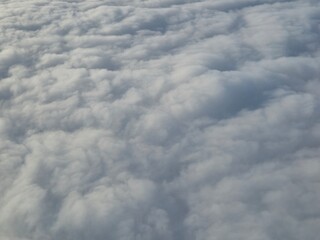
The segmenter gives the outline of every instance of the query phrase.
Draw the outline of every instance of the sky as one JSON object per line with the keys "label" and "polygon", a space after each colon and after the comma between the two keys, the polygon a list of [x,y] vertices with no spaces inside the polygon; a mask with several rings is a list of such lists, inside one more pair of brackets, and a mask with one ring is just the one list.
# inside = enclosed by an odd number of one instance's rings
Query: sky
{"label": "sky", "polygon": [[320,232],[320,0],[102,0],[98,1],[2,0],[0,4],[0,240],[265,240],[318,240]]}

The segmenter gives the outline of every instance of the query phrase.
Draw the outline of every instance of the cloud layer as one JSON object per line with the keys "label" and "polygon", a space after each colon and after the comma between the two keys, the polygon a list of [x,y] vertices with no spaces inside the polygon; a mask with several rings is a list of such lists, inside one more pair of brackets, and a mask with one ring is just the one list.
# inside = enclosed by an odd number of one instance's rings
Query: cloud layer
{"label": "cloud layer", "polygon": [[107,239],[128,240],[237,240],[318,239],[320,232],[320,121],[320,7],[318,0],[205,0],[65,1],[32,0],[26,1],[2,1],[0,7],[0,238],[4,240],[103,240]]}

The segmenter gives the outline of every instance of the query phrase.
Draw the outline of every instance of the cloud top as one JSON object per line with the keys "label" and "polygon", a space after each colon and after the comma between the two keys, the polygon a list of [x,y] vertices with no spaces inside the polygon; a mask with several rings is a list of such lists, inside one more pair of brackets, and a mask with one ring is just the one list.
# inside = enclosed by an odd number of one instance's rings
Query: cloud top
{"label": "cloud top", "polygon": [[0,238],[6,240],[87,240],[92,239],[151,240],[221,240],[246,239],[250,240],[299,239],[317,240],[319,235],[320,213],[320,163],[319,159],[320,125],[320,69],[320,4],[313,0],[278,1],[270,0],[211,1],[150,0],[122,1],[35,1],[2,1],[0,13],[0,175]]}

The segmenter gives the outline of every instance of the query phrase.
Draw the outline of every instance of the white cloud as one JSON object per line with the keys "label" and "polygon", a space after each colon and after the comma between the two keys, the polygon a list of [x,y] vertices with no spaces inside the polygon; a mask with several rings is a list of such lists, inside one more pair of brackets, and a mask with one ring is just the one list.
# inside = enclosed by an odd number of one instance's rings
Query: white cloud
{"label": "white cloud", "polygon": [[242,239],[262,240],[281,239],[317,239],[319,235],[320,166],[319,155],[320,128],[319,67],[320,8],[318,2],[313,0],[280,1],[268,0],[214,1],[210,0],[196,1],[167,0],[163,1],[34,1],[3,1],[0,5],[0,186],[0,238],[5,240],[112,239],[134,240],[167,239],[227,240]]}

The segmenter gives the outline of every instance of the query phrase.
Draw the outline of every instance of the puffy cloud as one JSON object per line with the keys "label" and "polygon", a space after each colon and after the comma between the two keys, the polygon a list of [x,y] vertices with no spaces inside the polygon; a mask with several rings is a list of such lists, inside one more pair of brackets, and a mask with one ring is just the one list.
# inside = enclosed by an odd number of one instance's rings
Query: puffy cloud
{"label": "puffy cloud", "polygon": [[159,1],[34,1],[2,1],[0,13],[0,175],[0,238],[5,240],[112,239],[134,240],[163,239],[231,240],[238,239],[270,240],[275,239],[318,239],[320,219],[320,163],[319,159],[320,125],[320,54],[320,6],[316,0],[277,1],[271,0],[256,0],[224,1],[220,0],[186,1],[173,0]]}

